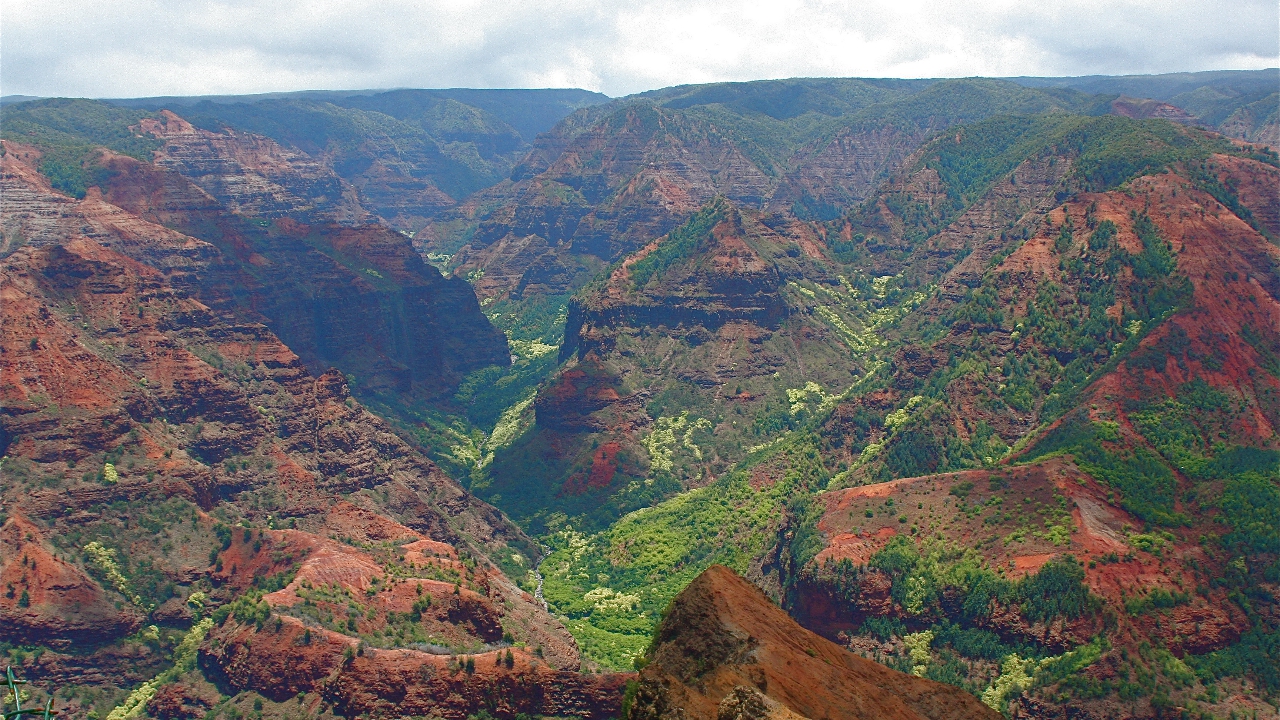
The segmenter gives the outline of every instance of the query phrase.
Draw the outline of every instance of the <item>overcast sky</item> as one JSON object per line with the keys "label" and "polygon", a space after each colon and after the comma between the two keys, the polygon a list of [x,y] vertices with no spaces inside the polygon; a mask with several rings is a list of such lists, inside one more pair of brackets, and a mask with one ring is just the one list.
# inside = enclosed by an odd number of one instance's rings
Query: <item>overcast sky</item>
{"label": "overcast sky", "polygon": [[405,87],[580,87],[617,95],[683,83],[807,76],[916,77],[1118,74],[1275,67],[1280,61],[1280,4],[1275,0],[861,0],[823,2],[819,0],[609,2],[605,0],[352,0],[347,2],[290,0],[4,0],[0,26],[0,93],[103,97]]}

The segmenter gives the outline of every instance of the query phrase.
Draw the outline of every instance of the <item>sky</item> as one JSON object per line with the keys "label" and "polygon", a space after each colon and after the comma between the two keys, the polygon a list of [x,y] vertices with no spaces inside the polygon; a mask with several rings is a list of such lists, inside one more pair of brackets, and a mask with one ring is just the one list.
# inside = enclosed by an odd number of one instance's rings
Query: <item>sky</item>
{"label": "sky", "polygon": [[250,93],[315,89],[359,89],[409,87],[580,87],[616,96],[677,84],[806,76],[910,77],[1126,74],[1277,67],[1280,63],[1280,4],[1273,0],[852,0],[787,0],[611,2],[607,0],[255,0],[5,0],[0,16],[0,94],[101,97]]}

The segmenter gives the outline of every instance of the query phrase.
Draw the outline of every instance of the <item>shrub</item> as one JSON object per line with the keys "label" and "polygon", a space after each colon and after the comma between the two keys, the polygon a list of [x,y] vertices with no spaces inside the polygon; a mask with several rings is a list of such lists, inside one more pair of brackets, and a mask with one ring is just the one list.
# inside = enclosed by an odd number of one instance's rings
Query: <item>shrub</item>
{"label": "shrub", "polygon": [[1186,664],[1192,668],[1202,681],[1209,682],[1225,677],[1253,676],[1260,686],[1273,693],[1280,690],[1280,628],[1268,627],[1264,624],[1259,624],[1243,635],[1238,643],[1223,649],[1199,656],[1188,655],[1185,659]]}
{"label": "shrub", "polygon": [[1018,594],[1022,602],[1022,614],[1032,620],[1048,621],[1057,617],[1076,618],[1088,612],[1094,612],[1101,608],[1101,600],[1091,594],[1084,582],[1085,571],[1073,556],[1066,555],[1049,561],[1035,574],[1024,579],[1018,586]]}
{"label": "shrub", "polygon": [[882,641],[886,641],[895,636],[902,636],[907,632],[900,619],[884,617],[869,617],[864,620],[861,628],[862,632],[872,635]]}
{"label": "shrub", "polygon": [[1273,480],[1249,472],[1227,480],[1219,503],[1225,518],[1233,530],[1223,539],[1229,543],[1238,544],[1255,553],[1280,552],[1280,489]]}
{"label": "shrub", "polygon": [[1109,220],[1102,220],[1097,226],[1088,241],[1088,247],[1091,252],[1097,252],[1109,249],[1117,233],[1118,229],[1114,222]]}
{"label": "shrub", "polygon": [[261,600],[259,593],[253,592],[237,598],[232,602],[215,610],[212,617],[219,624],[225,623],[228,618],[233,617],[238,621],[244,623],[253,623],[260,629],[271,616],[271,606],[265,601]]}

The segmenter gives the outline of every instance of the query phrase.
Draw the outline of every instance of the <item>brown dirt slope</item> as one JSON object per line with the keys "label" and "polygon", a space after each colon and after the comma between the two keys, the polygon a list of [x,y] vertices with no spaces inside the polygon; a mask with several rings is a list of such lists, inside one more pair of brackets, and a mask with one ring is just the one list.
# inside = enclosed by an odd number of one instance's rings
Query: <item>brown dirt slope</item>
{"label": "brown dirt slope", "polygon": [[[791,717],[790,713],[811,718],[995,718],[1000,717],[972,696],[950,686],[900,673],[855,655],[801,627],[753,585],[721,565],[707,569],[676,598],[656,634],[650,657],[627,715],[628,720],[652,720],[678,717],[695,719],[735,716]],[[786,708],[771,707],[769,701],[744,702],[741,695],[752,695],[752,687]],[[769,709],[766,713],[750,713],[752,703]]]}

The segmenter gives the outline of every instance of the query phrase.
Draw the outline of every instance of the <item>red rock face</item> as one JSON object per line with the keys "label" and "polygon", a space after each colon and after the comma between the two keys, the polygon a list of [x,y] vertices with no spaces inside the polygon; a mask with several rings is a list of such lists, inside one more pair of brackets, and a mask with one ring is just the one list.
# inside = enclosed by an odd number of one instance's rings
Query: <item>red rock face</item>
{"label": "red rock face", "polygon": [[[0,442],[7,457],[1,493],[8,520],[0,532],[0,617],[15,639],[59,649],[28,661],[22,673],[34,681],[137,684],[158,672],[162,658],[146,646],[112,644],[147,622],[185,627],[194,613],[183,600],[197,587],[209,589],[206,612],[285,572],[297,575],[265,602],[287,616],[309,587],[340,588],[370,605],[350,636],[324,630],[301,659],[282,654],[268,672],[240,670],[227,654],[225,676],[261,682],[263,692],[293,692],[336,667],[361,632],[375,632],[416,612],[420,628],[442,641],[473,645],[514,641],[539,649],[544,678],[577,677],[578,649],[563,627],[487,558],[536,558],[537,548],[495,509],[475,499],[354,400],[342,371],[332,369],[317,375],[268,327],[237,314],[234,276],[281,261],[273,253],[235,255],[245,245],[209,243],[159,225],[111,202],[117,200],[156,220],[217,217],[218,205],[181,178],[132,161],[107,158],[122,170],[114,187],[76,202],[59,196],[27,164],[33,157],[7,149],[3,157],[6,236],[25,240],[0,256]],[[336,256],[364,258],[356,267],[374,289],[386,282],[426,304],[440,285],[458,285],[424,271],[405,241],[385,230],[310,226],[284,220],[271,229],[272,242],[321,243]],[[92,562],[76,538],[97,537],[117,555],[124,583]],[[176,597],[142,598],[134,578],[143,561],[173,587]],[[202,704],[175,691],[157,696],[154,714],[180,717]],[[138,535],[136,521],[158,507],[175,508],[156,534]],[[254,530],[224,526],[205,510],[235,514]],[[594,695],[567,690],[555,707],[594,702]],[[326,642],[333,653],[312,656]]]}
{"label": "red rock face", "polygon": [[606,442],[599,448],[594,456],[588,482],[588,487],[597,488],[604,488],[609,486],[617,470],[617,456],[621,446],[616,442]]}
{"label": "red rock face", "polygon": [[491,326],[465,280],[443,278],[436,269],[424,263],[404,236],[381,226],[344,227],[332,224],[308,225],[286,217],[266,227],[231,214],[216,199],[180,175],[123,156],[104,155],[111,178],[103,193],[93,190],[78,204],[53,192],[20,152],[6,152],[3,159],[6,237],[24,237],[36,245],[83,236],[163,272],[170,283],[206,305],[270,327],[315,375],[335,366],[358,379],[360,390],[381,395],[389,402],[434,398],[451,391],[466,373],[485,366],[510,364],[505,336]]}
{"label": "red rock face", "polygon": [[566,326],[562,358],[575,351],[582,357],[593,350],[602,355],[613,349],[614,335],[626,328],[665,327],[680,335],[701,327],[701,333],[716,332],[725,324],[739,322],[776,330],[789,311],[780,288],[789,278],[801,276],[800,264],[780,250],[795,240],[778,234],[754,217],[726,203],[722,207],[725,218],[716,224],[693,252],[641,289],[634,287],[630,268],[670,240],[661,237],[625,260],[603,288],[572,304]]}
{"label": "red rock face", "polygon": [[1122,96],[1111,102],[1111,113],[1119,116],[1138,119],[1149,119],[1153,118],[1171,120],[1176,122],[1189,123],[1195,122],[1195,118],[1180,108],[1170,104],[1148,99],[1141,99]]}
{"label": "red rock face", "polygon": [[801,627],[754,586],[725,567],[713,566],[700,575],[674,600],[657,631],[648,664],[642,672],[628,720],[686,717],[693,718],[717,718],[724,701],[739,688],[766,696],[800,717],[855,718],[997,718],[998,714],[958,688],[900,673],[851,653]]}
{"label": "red rock face", "polygon": [[257,217],[275,217],[290,216],[352,224],[368,221],[368,214],[333,170],[303,154],[283,147],[268,138],[229,130],[221,134],[199,129],[170,111],[162,110],[158,119],[143,119],[138,130],[166,142],[157,154],[154,164],[188,178],[232,212]]}
{"label": "red rock face", "polygon": [[[355,533],[347,538],[391,536],[400,547],[403,559],[392,577],[373,556],[347,545],[301,531],[265,531],[255,536],[233,534],[231,545],[219,555],[221,569],[213,579],[241,588],[289,567],[297,569],[291,583],[263,598],[279,614],[257,626],[228,619],[201,651],[201,667],[226,688],[253,690],[279,702],[307,692],[345,714],[396,715],[429,711],[459,720],[482,710],[509,716],[521,712],[533,714],[568,714],[604,718],[616,714],[626,676],[577,675],[576,649],[555,632],[527,635],[537,654],[520,647],[485,650],[465,657],[433,654],[409,649],[386,650],[368,647],[354,633],[377,634],[397,615],[421,614],[415,623],[434,637],[462,646],[501,642],[506,626],[521,622],[519,608],[503,610],[529,601],[493,571],[473,571],[458,560],[456,548],[427,538],[384,517],[368,515],[348,503],[339,503],[329,520],[332,530]],[[347,627],[350,634],[305,624],[290,613],[305,605],[338,615],[348,612],[348,598],[359,598],[365,609]],[[457,582],[443,582],[425,577],[443,570],[457,574]]]}
{"label": "red rock face", "polygon": [[608,421],[594,414],[622,402],[621,381],[597,356],[588,356],[578,365],[559,374],[554,383],[538,396],[535,405],[539,424],[548,428],[575,431],[606,428]]}
{"label": "red rock face", "polygon": [[14,641],[65,648],[73,644],[92,645],[132,632],[138,627],[141,617],[133,611],[117,609],[106,592],[80,568],[57,557],[49,551],[42,530],[19,514],[12,514],[0,530],[0,619],[7,637]]}
{"label": "red rock face", "polygon": [[[351,126],[346,122],[363,111],[358,100],[341,108],[288,101],[243,105],[227,114],[199,109],[192,111],[199,128],[167,109],[132,129],[164,141],[157,153],[155,162],[186,177],[237,212],[256,217],[293,217],[315,223],[332,222],[347,225],[379,223],[410,234],[479,189],[506,177],[528,148],[518,131],[479,108],[449,99],[424,100],[418,90],[391,101],[398,123],[380,112]],[[281,142],[228,125],[259,127],[254,120],[269,123],[266,131]],[[553,122],[558,110],[533,121],[536,127]],[[390,110],[376,99],[373,105]]]}
{"label": "red rock face", "polygon": [[[1113,407],[1123,416],[1125,411],[1119,398],[1158,395],[1174,397],[1179,387],[1198,378],[1237,397],[1256,398],[1231,432],[1251,444],[1273,442],[1280,412],[1267,398],[1280,386],[1272,375],[1260,371],[1265,360],[1244,338],[1245,327],[1268,334],[1280,326],[1280,279],[1275,270],[1280,260],[1280,250],[1242,219],[1179,176],[1167,174],[1143,178],[1134,182],[1149,214],[1177,254],[1177,267],[1194,285],[1193,306],[1177,314],[1145,338],[1136,356],[1143,357],[1168,346],[1175,335],[1181,348],[1155,367],[1138,367],[1132,359],[1092,389],[1091,403]],[[1252,161],[1215,157],[1213,162],[1245,189],[1242,200],[1258,208],[1257,221],[1263,229],[1280,204],[1273,195],[1268,202],[1259,185],[1264,177],[1280,183],[1280,172]],[[1082,215],[1088,203],[1097,202],[1101,218],[1125,219],[1137,202],[1116,192],[1100,197],[1088,196],[1068,206],[1068,211]],[[1036,246],[1029,244],[1026,255],[1010,267],[1033,267],[1043,273],[1045,260],[1036,260]],[[1141,242],[1131,233],[1120,233],[1117,240],[1137,252]]]}
{"label": "red rock face", "polygon": [[[580,674],[554,670],[526,652],[514,650],[512,668],[507,668],[505,650],[467,656],[460,669],[459,659],[401,651],[368,653],[350,664],[324,691],[325,697],[344,712],[396,717],[406,712],[421,714],[435,712],[451,720],[461,720],[484,709],[496,716],[509,717],[522,712],[550,716],[575,716],[598,720],[617,717],[629,674]],[[475,672],[468,672],[468,662],[474,661]]]}
{"label": "red rock face", "polygon": [[170,684],[161,688],[146,706],[147,712],[160,720],[192,720],[203,716],[213,704],[216,704],[216,699],[211,700],[181,684]]}
{"label": "red rock face", "polygon": [[[814,558],[815,567],[846,561],[863,566],[897,534],[928,526],[935,516],[950,513],[958,498],[953,489],[967,485],[966,500],[975,505],[996,498],[1031,498],[1029,505],[1063,496],[1071,510],[1072,530],[1065,545],[1032,535],[1015,544],[984,542],[993,532],[991,523],[975,518],[952,524],[945,534],[961,547],[981,547],[984,560],[1012,580],[1034,573],[1048,560],[1067,553],[1089,564],[1085,579],[1091,590],[1120,608],[1121,628],[1108,631],[1113,637],[1160,638],[1174,651],[1202,653],[1227,646],[1249,628],[1248,620],[1226,597],[1225,589],[1192,599],[1169,617],[1142,616],[1132,619],[1123,609],[1123,600],[1157,588],[1172,592],[1197,582],[1186,561],[1208,562],[1192,543],[1171,554],[1182,559],[1172,564],[1148,553],[1133,554],[1124,528],[1141,527],[1141,521],[1107,501],[1108,490],[1063,458],[997,472],[999,484],[991,485],[989,471],[971,471],[895,481],[831,492],[823,496],[826,511],[817,525],[827,539],[826,547]],[[875,569],[861,576],[858,589],[839,589],[826,583],[821,572],[801,574],[793,613],[806,626],[830,638],[857,631],[867,617],[889,617],[915,622],[932,622],[941,618],[915,618],[889,596],[890,578]],[[987,627],[1004,636],[1066,649],[1088,641],[1100,628],[1095,617],[1064,624],[1030,623],[1005,607],[990,616]],[[1001,535],[1011,530],[996,524],[994,534]],[[895,502],[890,512],[882,510],[887,499]],[[873,509],[875,517],[864,516],[867,508]],[[1111,561],[1117,555],[1128,559]]]}
{"label": "red rock face", "polygon": [[316,693],[341,714],[386,717],[431,713],[458,720],[483,710],[505,718],[521,713],[606,719],[617,715],[628,674],[583,675],[555,669],[524,649],[486,651],[464,656],[435,655],[413,650],[358,649],[349,639],[323,630],[308,630],[288,617],[280,624],[258,629],[232,623],[215,633],[216,642],[202,651],[200,664],[233,689],[252,689],[280,702],[301,693]]}

